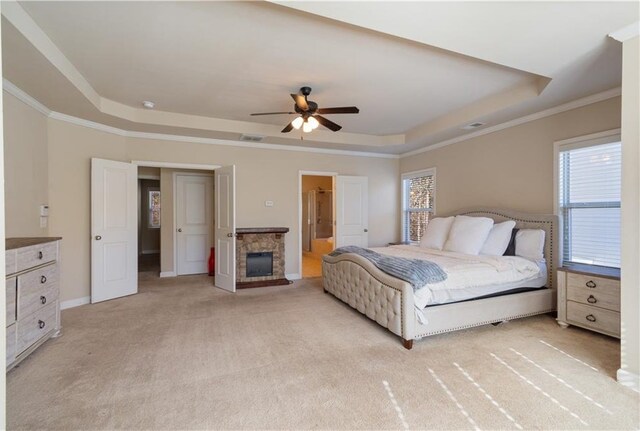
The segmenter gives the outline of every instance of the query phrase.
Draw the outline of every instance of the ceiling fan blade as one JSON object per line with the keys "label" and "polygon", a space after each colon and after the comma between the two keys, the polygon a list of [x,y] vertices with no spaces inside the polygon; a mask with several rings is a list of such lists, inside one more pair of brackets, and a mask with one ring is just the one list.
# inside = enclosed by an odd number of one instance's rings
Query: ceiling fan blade
{"label": "ceiling fan blade", "polygon": [[303,111],[307,111],[309,108],[305,96],[298,94],[291,94],[291,96],[294,100],[297,106]]}
{"label": "ceiling fan blade", "polygon": [[270,115],[289,114],[295,114],[295,112],[270,112],[268,113],[253,113],[249,115],[253,116],[257,116]]}
{"label": "ceiling fan blade", "polygon": [[329,129],[335,132],[339,130],[343,127],[319,115],[314,115],[314,118],[316,118],[320,124]]}
{"label": "ceiling fan blade", "polygon": [[317,113],[322,114],[355,114],[359,113],[359,109],[354,106],[350,106],[352,107],[342,107],[322,108],[317,110]]}
{"label": "ceiling fan blade", "polygon": [[282,133],[286,133],[290,132],[293,128],[293,127],[292,123],[290,123],[280,132]]}

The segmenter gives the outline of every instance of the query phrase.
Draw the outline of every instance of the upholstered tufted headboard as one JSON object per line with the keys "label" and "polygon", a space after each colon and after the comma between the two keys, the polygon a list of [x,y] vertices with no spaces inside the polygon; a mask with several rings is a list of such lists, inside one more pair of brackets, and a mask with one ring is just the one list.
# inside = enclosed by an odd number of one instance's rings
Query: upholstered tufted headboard
{"label": "upholstered tufted headboard", "polygon": [[485,217],[491,218],[496,222],[500,222],[508,220],[512,220],[516,222],[516,228],[523,229],[541,229],[545,231],[545,244],[544,253],[547,266],[548,280],[547,287],[556,289],[556,272],[558,268],[560,260],[559,250],[560,245],[558,216],[550,214],[535,214],[523,213],[510,210],[499,209],[484,207],[479,207],[475,208],[467,208],[443,215],[438,213],[438,217],[442,216],[463,215]]}

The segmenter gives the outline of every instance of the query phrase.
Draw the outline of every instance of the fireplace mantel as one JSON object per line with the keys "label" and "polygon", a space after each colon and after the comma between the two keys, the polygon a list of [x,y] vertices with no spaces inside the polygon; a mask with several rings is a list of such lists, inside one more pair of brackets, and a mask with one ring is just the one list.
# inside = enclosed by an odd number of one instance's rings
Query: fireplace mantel
{"label": "fireplace mantel", "polygon": [[285,227],[254,227],[250,228],[236,228],[236,234],[260,234],[279,233],[283,234],[289,232],[289,228]]}
{"label": "fireplace mantel", "polygon": [[[257,287],[288,284],[290,283],[285,276],[285,249],[284,234],[290,231],[288,227],[249,227],[249,228],[236,228],[236,253],[237,263],[236,288]],[[265,253],[272,254],[272,273],[263,275],[249,275],[247,272],[247,254]]]}

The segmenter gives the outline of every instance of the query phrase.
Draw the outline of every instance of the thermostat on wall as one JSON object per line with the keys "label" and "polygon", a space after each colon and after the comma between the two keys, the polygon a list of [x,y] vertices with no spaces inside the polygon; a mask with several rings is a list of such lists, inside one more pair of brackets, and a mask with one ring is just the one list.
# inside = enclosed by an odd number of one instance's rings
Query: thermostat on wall
{"label": "thermostat on wall", "polygon": [[272,207],[274,206],[274,202],[269,200],[265,201],[265,206],[268,207]]}
{"label": "thermostat on wall", "polygon": [[48,205],[40,205],[40,216],[43,217],[48,217],[48,211],[49,209]]}

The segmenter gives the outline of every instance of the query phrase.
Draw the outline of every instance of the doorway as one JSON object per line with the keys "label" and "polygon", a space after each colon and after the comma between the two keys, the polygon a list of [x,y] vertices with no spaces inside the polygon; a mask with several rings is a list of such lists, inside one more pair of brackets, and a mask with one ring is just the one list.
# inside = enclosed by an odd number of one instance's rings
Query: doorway
{"label": "doorway", "polygon": [[160,170],[156,168],[147,168],[138,172],[138,268],[139,278],[158,278],[160,271],[161,236],[160,232],[161,224],[161,203]]}
{"label": "doorway", "polygon": [[322,273],[322,256],[334,250],[335,226],[334,174],[316,174],[310,175],[302,174],[301,179],[301,246],[301,274],[302,278],[320,277]]}

